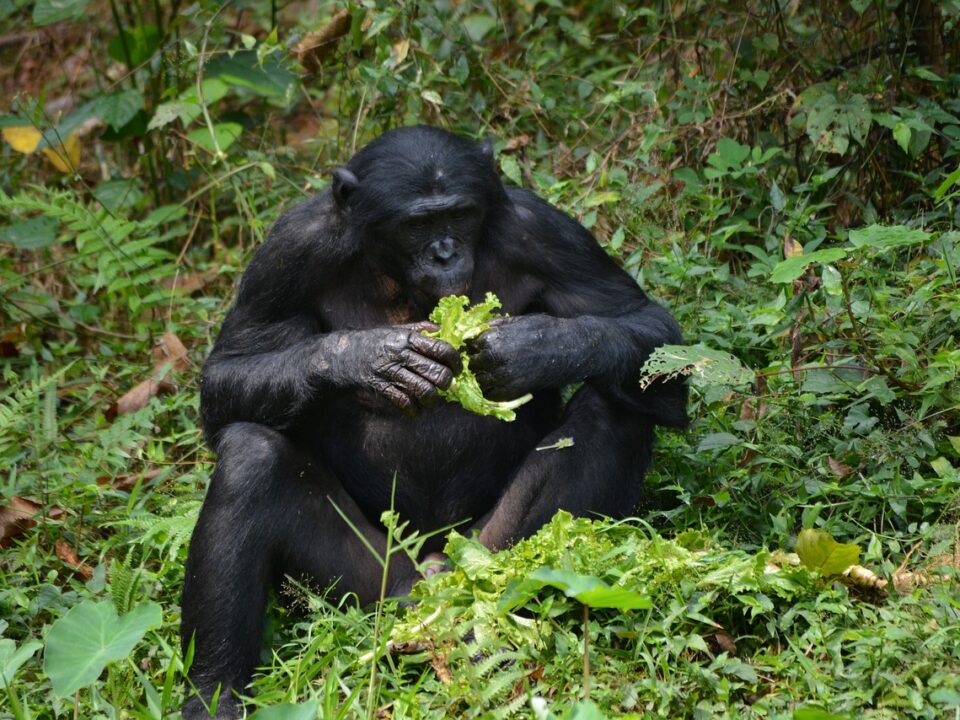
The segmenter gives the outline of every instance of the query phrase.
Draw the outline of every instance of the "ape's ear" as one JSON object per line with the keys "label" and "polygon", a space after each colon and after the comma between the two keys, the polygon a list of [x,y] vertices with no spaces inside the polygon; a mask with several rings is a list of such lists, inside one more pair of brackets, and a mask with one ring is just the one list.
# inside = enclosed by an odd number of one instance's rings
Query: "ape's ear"
{"label": "ape's ear", "polygon": [[358,186],[359,182],[356,176],[350,171],[345,168],[338,168],[333,172],[332,185],[332,190],[337,206],[344,207],[347,199],[353,190]]}

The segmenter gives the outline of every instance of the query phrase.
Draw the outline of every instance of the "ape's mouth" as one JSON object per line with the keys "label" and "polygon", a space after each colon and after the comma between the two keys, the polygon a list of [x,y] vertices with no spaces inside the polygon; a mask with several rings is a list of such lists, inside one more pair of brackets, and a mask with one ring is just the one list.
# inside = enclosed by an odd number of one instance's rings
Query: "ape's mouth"
{"label": "ape's mouth", "polygon": [[428,314],[435,308],[441,298],[451,295],[464,295],[469,296],[471,285],[469,280],[458,282],[452,282],[442,283],[425,287],[416,287],[412,294],[415,304],[424,312]]}

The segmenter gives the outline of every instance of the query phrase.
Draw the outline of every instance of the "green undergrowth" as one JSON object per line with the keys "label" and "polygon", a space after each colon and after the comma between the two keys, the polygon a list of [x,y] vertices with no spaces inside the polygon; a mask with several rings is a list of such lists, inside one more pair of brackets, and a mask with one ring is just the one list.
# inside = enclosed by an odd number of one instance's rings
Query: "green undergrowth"
{"label": "green undergrowth", "polygon": [[[494,555],[469,538],[450,537],[451,570],[416,587],[412,609],[387,599],[380,614],[294,590],[296,610],[273,608],[253,700],[263,719],[473,717],[855,718],[959,718],[960,554],[960,5],[951,1],[583,3],[245,2],[144,3],[0,0],[0,412],[0,718],[174,719],[184,698],[179,599],[188,542],[214,464],[198,423],[198,376],[244,267],[281,211],[329,185],[330,171],[391,126],[429,123],[493,142],[501,176],[563,208],[591,231],[603,249],[679,320],[688,345],[660,350],[638,383],[677,373],[689,376],[691,425],[684,432],[659,432],[644,504],[629,523],[556,517],[539,535]],[[858,554],[861,569],[847,577],[797,566],[791,554],[813,537],[825,553]]]}
{"label": "green undergrowth", "polygon": [[[393,615],[385,639],[393,652],[380,662],[378,705],[398,717],[481,717],[545,712],[572,716],[635,713],[637,717],[793,717],[797,708],[828,709],[838,717],[942,718],[960,701],[960,626],[956,594],[943,586],[921,596],[891,599],[823,577],[780,549],[751,552],[720,546],[705,532],[690,530],[669,540],[640,521],[590,521],[561,513],[537,535],[495,555],[473,540],[452,534],[447,548],[454,570],[434,576],[414,588],[415,607]],[[276,653],[268,674],[257,683],[260,703],[287,697],[313,697],[322,707],[332,677],[345,689],[363,683],[372,653],[372,638],[363,614],[353,610],[344,613],[318,604],[319,619],[295,626],[296,638]],[[584,676],[584,623],[586,619],[589,672]],[[591,706],[577,701],[589,693]]]}

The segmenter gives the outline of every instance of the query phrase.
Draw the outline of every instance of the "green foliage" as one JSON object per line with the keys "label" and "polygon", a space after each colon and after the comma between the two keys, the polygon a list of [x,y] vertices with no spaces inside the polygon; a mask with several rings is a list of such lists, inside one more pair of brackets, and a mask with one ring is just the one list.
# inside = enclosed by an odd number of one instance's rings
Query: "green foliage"
{"label": "green foliage", "polygon": [[841,574],[851,566],[857,564],[860,554],[860,547],[855,544],[845,544],[837,543],[828,532],[808,528],[802,531],[798,538],[796,546],[796,553],[805,566],[827,576]]}
{"label": "green foliage", "polygon": [[[24,497],[41,509],[5,543],[0,592],[0,692],[12,717],[170,717],[184,698],[176,619],[187,543],[212,465],[198,429],[197,373],[245,263],[279,212],[328,184],[329,171],[386,128],[424,122],[495,140],[501,173],[577,216],[610,255],[676,315],[690,345],[655,351],[639,381],[688,374],[693,421],[687,434],[661,433],[643,517],[655,527],[561,518],[508,553],[495,554],[454,533],[447,546],[456,568],[416,589],[419,604],[406,615],[389,601],[377,616],[306,595],[314,615],[273,626],[276,651],[257,683],[259,716],[391,717],[599,716],[941,718],[960,706],[956,566],[960,481],[960,299],[960,204],[959,14],[955,3],[765,3],[350,3],[345,31],[301,62],[295,45],[347,6],[323,2],[305,14],[297,4],[147,3],[0,0],[0,19],[13,28],[0,52],[0,127],[39,141],[29,154],[4,136],[0,153],[0,505]],[[168,619],[69,698],[59,699],[38,647],[73,610],[95,603],[110,620],[108,597],[122,618],[159,604]],[[860,563],[889,580],[902,565],[922,578],[954,578],[867,603],[833,577],[834,543],[860,548]],[[166,391],[129,414],[112,415],[116,400],[152,376],[154,340],[175,332],[190,352]],[[426,538],[390,514],[383,518],[395,550],[417,552]],[[591,699],[582,701],[583,615],[578,595],[594,601],[587,622]],[[808,544],[817,573],[777,549]],[[23,46],[56,30],[56,53]],[[413,642],[411,656],[387,653],[388,640]],[[44,150],[78,158],[56,171]]]}
{"label": "green foliage", "polygon": [[440,395],[450,402],[457,402],[471,412],[481,415],[490,415],[507,422],[515,420],[515,409],[533,398],[530,393],[510,401],[492,401],[485,398],[474,373],[469,367],[469,357],[465,348],[465,341],[480,335],[490,328],[489,322],[499,315],[495,311],[501,307],[499,299],[492,293],[488,292],[484,301],[468,309],[469,298],[465,296],[447,296],[440,299],[436,308],[431,312],[429,319],[440,327],[437,331],[423,333],[428,336],[438,338],[450,344],[455,349],[460,350],[462,370],[453,380],[449,388],[440,391]]}
{"label": "green foliage", "polygon": [[153,602],[141,605],[119,618],[112,603],[86,601],[73,607],[50,628],[45,641],[44,671],[50,679],[54,690],[59,696],[67,696],[96,680],[108,663],[126,658],[148,630],[161,626],[161,607]]}

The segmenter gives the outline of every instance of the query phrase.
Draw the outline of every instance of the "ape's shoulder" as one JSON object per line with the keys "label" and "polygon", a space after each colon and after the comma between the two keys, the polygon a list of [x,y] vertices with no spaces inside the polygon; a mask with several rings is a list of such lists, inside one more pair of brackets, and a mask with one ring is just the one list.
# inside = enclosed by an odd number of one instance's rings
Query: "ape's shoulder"
{"label": "ape's shoulder", "polygon": [[285,301],[301,303],[328,279],[336,277],[339,270],[349,258],[357,253],[356,241],[335,205],[331,192],[327,190],[295,205],[279,217],[258,249],[243,275],[237,299],[262,301],[264,294],[282,305]]}
{"label": "ape's shoulder", "polygon": [[327,190],[295,205],[280,216],[271,229],[264,243],[258,250],[255,260],[260,260],[262,256],[290,259],[298,259],[303,262],[318,260],[322,262],[335,262],[356,252],[353,233],[349,232],[333,199],[331,191]]}

